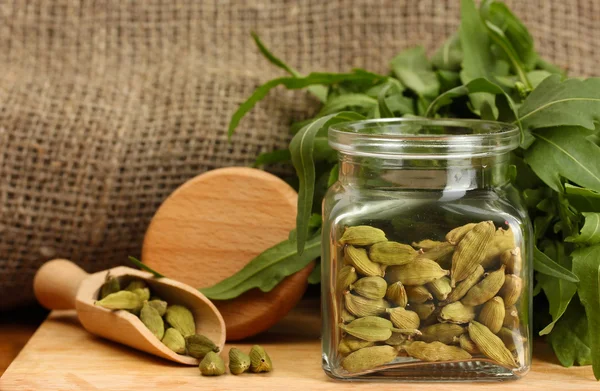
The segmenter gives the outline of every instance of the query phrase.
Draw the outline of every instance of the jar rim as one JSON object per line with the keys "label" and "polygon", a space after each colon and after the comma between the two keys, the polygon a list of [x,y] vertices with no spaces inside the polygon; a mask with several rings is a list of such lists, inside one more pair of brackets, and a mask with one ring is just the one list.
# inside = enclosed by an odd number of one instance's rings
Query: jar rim
{"label": "jar rim", "polygon": [[343,154],[370,157],[413,159],[459,159],[494,156],[508,153],[518,147],[520,139],[520,129],[512,124],[501,122],[471,119],[386,118],[344,122],[330,126],[328,133],[329,146]]}

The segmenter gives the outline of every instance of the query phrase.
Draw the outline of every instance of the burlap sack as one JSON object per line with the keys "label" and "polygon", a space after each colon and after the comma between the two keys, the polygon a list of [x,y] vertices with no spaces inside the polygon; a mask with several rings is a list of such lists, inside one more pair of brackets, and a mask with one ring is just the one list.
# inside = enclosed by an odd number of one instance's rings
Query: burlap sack
{"label": "burlap sack", "polygon": [[[275,91],[244,120],[230,145],[225,138],[229,116],[260,82],[282,73],[264,60],[253,45],[248,32],[256,29],[269,47],[300,71],[323,70],[338,71],[358,67],[385,72],[388,60],[400,49],[423,43],[430,52],[459,25],[459,0],[326,0],[288,1],[283,0],[211,1],[207,0],[85,1],[16,0],[0,4],[0,308],[9,308],[32,301],[31,280],[37,268],[48,258],[63,257],[75,260],[90,272],[124,263],[128,254],[138,255],[144,232],[156,208],[173,189],[191,177],[217,167],[249,164],[258,153],[287,146],[287,126],[292,119],[302,119],[316,104],[306,94]],[[509,1],[513,10],[527,23],[542,54],[577,75],[593,75],[600,60],[600,2],[596,0]]]}

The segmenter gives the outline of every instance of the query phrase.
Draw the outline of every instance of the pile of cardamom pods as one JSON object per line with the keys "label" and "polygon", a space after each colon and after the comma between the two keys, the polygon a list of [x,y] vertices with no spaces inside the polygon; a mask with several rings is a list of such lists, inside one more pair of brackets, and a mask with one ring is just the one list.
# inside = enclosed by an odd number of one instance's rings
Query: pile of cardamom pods
{"label": "pile of cardamom pods", "polygon": [[[218,353],[220,349],[208,337],[196,333],[196,326],[194,316],[189,309],[181,305],[174,304],[170,305],[159,297],[153,296],[146,282],[140,279],[134,279],[122,290],[120,280],[108,273],[99,293],[99,299],[94,304],[110,310],[126,310],[139,317],[143,324],[166,346],[177,354],[185,354],[200,360],[199,369],[203,376],[218,376],[225,374],[225,363]],[[237,375],[249,371],[255,373],[268,372],[272,371],[272,362],[266,351],[260,345],[254,345],[251,349],[249,355],[236,348],[231,348],[229,352],[229,363],[230,373]]]}
{"label": "pile of cardamom pods", "polygon": [[485,357],[507,368],[517,368],[523,364],[524,338],[517,310],[523,286],[521,254],[511,229],[496,228],[491,220],[459,226],[446,234],[445,241],[424,240],[410,245],[387,240],[385,231],[366,225],[347,227],[338,243],[343,248],[344,266],[337,272],[336,283],[340,316],[338,353],[342,357],[341,366],[349,372],[367,371],[394,361],[399,355],[425,361],[454,361],[469,360],[476,356]]}

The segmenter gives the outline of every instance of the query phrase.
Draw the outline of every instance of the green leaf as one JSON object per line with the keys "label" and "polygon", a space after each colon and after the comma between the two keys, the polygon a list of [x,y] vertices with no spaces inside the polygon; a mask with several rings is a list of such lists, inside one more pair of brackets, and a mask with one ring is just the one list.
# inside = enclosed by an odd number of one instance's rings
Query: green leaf
{"label": "green leaf", "polygon": [[[302,75],[273,54],[272,52],[268,50],[259,37],[255,32],[250,32],[258,48],[265,58],[273,64],[282,69],[291,75],[295,77],[302,77]],[[310,92],[322,102],[326,101],[328,93],[327,87],[320,85],[315,85],[307,87],[309,92]]]}
{"label": "green leaf", "polygon": [[553,277],[576,283],[580,282],[579,281],[579,277],[571,272],[571,271],[558,264],[551,259],[545,254],[536,247],[534,249],[534,261],[533,266],[535,271]]}
{"label": "green leaf", "polygon": [[352,108],[363,113],[367,112],[379,102],[375,99],[365,94],[359,93],[350,93],[342,95],[329,98],[316,117],[324,116]]}
{"label": "green leaf", "polygon": [[591,351],[593,369],[596,379],[600,379],[600,291],[599,287],[600,275],[600,245],[596,245],[576,250],[572,253],[573,261],[573,270],[581,281],[578,287],[578,294],[582,304],[585,308],[588,321],[589,339],[589,343]]}
{"label": "green leaf", "polygon": [[509,40],[501,29],[491,22],[489,21],[485,21],[485,25],[492,40],[499,47],[503,50],[509,60],[513,70],[516,72],[521,82],[530,90],[533,88],[527,77],[525,65],[521,61],[516,51]]}
{"label": "green leaf", "polygon": [[[462,70],[460,76],[464,85],[475,79],[482,78],[493,79],[495,60],[490,49],[490,40],[487,29],[481,18],[473,0],[461,0],[461,23],[459,31],[461,46],[463,50]],[[477,93],[470,95],[471,103],[476,114],[480,114],[483,107],[495,108],[494,99],[494,95],[487,93]],[[497,117],[496,111],[494,111],[495,117]]]}
{"label": "green leaf", "polygon": [[572,300],[562,318],[556,324],[549,336],[548,341],[561,364],[566,367],[570,367],[574,365],[588,365],[592,364],[591,351],[589,344],[588,321],[584,309],[577,299]]}
{"label": "green leaf", "polygon": [[318,231],[313,237],[308,240],[301,255],[297,250],[297,244],[295,240],[291,239],[286,240],[268,249],[249,262],[242,270],[230,277],[210,287],[200,289],[200,292],[212,300],[227,300],[232,299],[251,289],[257,288],[264,292],[270,291],[286,277],[299,271],[320,256],[321,246],[321,235]]}
{"label": "green leaf", "polygon": [[341,122],[364,119],[362,115],[351,112],[342,112],[319,118],[307,125],[294,136],[290,144],[290,150],[292,158],[292,162],[296,170],[299,182],[297,221],[296,227],[298,240],[297,244],[298,248],[298,253],[302,254],[304,244],[307,238],[308,227],[307,224],[312,210],[316,176],[313,152],[314,150],[314,140],[318,133],[326,132],[330,125]]}
{"label": "green leaf", "polygon": [[535,64],[536,68],[549,72],[553,74],[558,74],[562,78],[566,77],[566,71],[555,65],[543,59],[538,56],[538,57]]}
{"label": "green leaf", "polygon": [[434,54],[431,60],[433,66],[439,70],[460,72],[463,55],[459,34],[455,33],[448,37],[442,45]]}
{"label": "green leaf", "polygon": [[588,132],[584,129],[577,127],[556,127],[537,130],[534,134],[537,141],[525,152],[525,160],[533,170],[549,187],[558,192],[563,192],[561,176],[581,186],[587,187],[596,191],[600,191],[600,148],[586,138]]}
{"label": "green leaf", "polygon": [[308,283],[313,285],[322,283],[321,282],[321,262],[319,262],[321,261],[315,262],[315,265],[311,273],[308,278]]}
{"label": "green leaf", "polygon": [[456,72],[444,70],[439,70],[435,73],[437,73],[438,79],[440,83],[440,92],[444,92],[456,87],[457,87],[461,84],[460,77],[460,73]]}
{"label": "green leaf", "polygon": [[327,183],[328,187],[330,187],[335,183],[338,181],[339,171],[339,164],[336,163],[332,168],[329,175],[328,181]]}
{"label": "green leaf", "polygon": [[583,212],[582,214],[585,218],[585,223],[580,232],[577,236],[571,236],[566,238],[565,241],[580,244],[591,245],[600,244],[600,213]]}
{"label": "green leaf", "polygon": [[578,187],[567,183],[565,186],[566,196],[570,204],[574,206],[577,210],[581,211],[594,212],[600,212],[600,193],[587,188]]}
{"label": "green leaf", "polygon": [[519,115],[524,128],[528,129],[537,128],[565,126],[580,126],[591,130],[595,129],[595,122],[600,121],[600,78],[590,78],[586,80],[570,79],[562,81],[560,75],[551,75],[543,80],[536,89],[532,91],[519,109]]}
{"label": "green leaf", "polygon": [[535,70],[527,73],[527,77],[529,80],[531,84],[533,89],[537,88],[541,82],[545,80],[548,77],[552,75],[553,74],[549,72],[544,70]]}
{"label": "green leaf", "polygon": [[389,84],[387,86],[382,89],[381,90],[378,96],[377,100],[379,109],[380,117],[383,118],[393,118],[394,116],[393,112],[391,110],[387,104],[386,99],[386,95],[392,86],[393,85]]}
{"label": "green leaf", "polygon": [[258,87],[250,97],[244,102],[240,106],[232,116],[228,129],[228,137],[231,138],[243,116],[248,112],[274,88],[278,86],[282,85],[289,89],[299,89],[318,84],[327,85],[331,85],[345,81],[367,81],[375,84],[385,79],[385,76],[378,75],[363,71],[356,71],[352,73],[312,73],[305,77],[300,78],[292,77],[284,77],[271,80]]}
{"label": "green leaf", "polygon": [[[552,322],[539,332],[540,335],[545,335],[550,333],[558,320],[562,317],[577,289],[577,285],[574,283],[545,275],[537,272],[536,278],[541,287],[544,291],[549,303],[549,311],[552,317]],[[569,270],[571,269],[571,262],[564,252],[564,245],[559,242],[553,242],[548,244],[544,249],[546,255],[556,261],[556,263]]]}
{"label": "green leaf", "polygon": [[287,162],[291,162],[291,155],[288,149],[283,149],[281,150],[275,150],[270,152],[262,153],[257,157],[252,167],[258,167],[271,164]]}
{"label": "green leaf", "polygon": [[424,48],[420,46],[405,50],[392,59],[390,65],[397,78],[407,87],[412,90],[421,97],[428,97],[432,98],[438,95],[440,86],[435,73],[432,69],[431,65],[427,59]]}
{"label": "green leaf", "polygon": [[166,277],[148,266],[144,264],[139,260],[133,256],[129,256],[128,259],[139,268],[143,270],[151,273],[156,278],[161,278]]}

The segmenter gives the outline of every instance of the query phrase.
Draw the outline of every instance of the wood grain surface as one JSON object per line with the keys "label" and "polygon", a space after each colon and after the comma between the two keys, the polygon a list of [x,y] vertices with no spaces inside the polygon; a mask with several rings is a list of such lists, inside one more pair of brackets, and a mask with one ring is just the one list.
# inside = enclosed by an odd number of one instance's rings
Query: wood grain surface
{"label": "wood grain surface", "polygon": [[238,376],[228,374],[214,378],[202,377],[197,368],[181,366],[93,336],[82,329],[72,311],[56,311],[52,313],[0,379],[0,391],[49,390],[162,390],[279,390],[294,391],[321,390],[325,391],[348,390],[437,390],[441,391],[456,390],[467,391],[474,390],[537,391],[560,390],[598,390],[600,386],[593,378],[591,367],[564,368],[557,363],[548,347],[543,344],[536,344],[533,368],[523,379],[516,381],[492,383],[392,383],[370,382],[340,382],[329,379],[321,368],[321,354],[319,336],[320,323],[317,304],[307,304],[296,309],[269,331],[242,343],[226,345],[225,353],[232,345],[247,351],[253,343],[259,343],[267,349],[273,361],[274,371],[268,374],[245,374]]}
{"label": "wood grain surface", "polygon": [[[197,288],[208,287],[238,272],[260,253],[287,238],[290,231],[295,227],[297,204],[297,194],[289,185],[275,176],[260,170],[242,167],[230,167],[211,171],[191,179],[171,194],[160,207],[153,218],[145,236],[142,253],[142,261],[166,276]],[[298,302],[306,289],[308,276],[313,266],[312,262],[308,267],[285,279],[267,294],[256,288],[230,301],[215,301],[226,323],[228,340],[239,340],[266,330],[288,313]]]}

